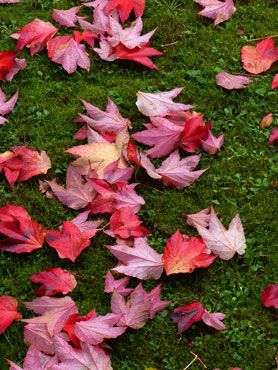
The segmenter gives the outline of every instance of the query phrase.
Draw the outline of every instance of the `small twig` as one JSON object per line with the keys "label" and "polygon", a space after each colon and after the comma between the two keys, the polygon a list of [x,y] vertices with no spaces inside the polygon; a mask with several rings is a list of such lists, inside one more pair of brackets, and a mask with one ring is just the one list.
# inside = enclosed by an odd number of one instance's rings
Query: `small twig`
{"label": "small twig", "polygon": [[174,45],[178,43],[178,41],[177,41],[170,43],[161,45],[161,47],[166,47]]}
{"label": "small twig", "polygon": [[195,352],[190,351],[191,354],[195,356],[197,356],[198,361],[203,365],[206,370],[208,367],[206,365],[199,356],[194,353]]}
{"label": "small twig", "polygon": [[195,355],[194,359],[182,370],[184,370],[188,369],[198,358],[198,355]]}
{"label": "small twig", "polygon": [[148,188],[149,188],[158,192],[159,192],[163,193],[164,192],[153,187],[140,183],[139,182],[138,186],[142,186]]}
{"label": "small twig", "polygon": [[270,37],[274,38],[278,37],[278,34],[275,35],[267,36],[259,38],[257,38],[246,40],[247,42],[258,41],[263,40]]}
{"label": "small twig", "polygon": [[108,223],[103,226],[103,227],[99,229],[99,231],[103,231],[106,227],[110,225],[110,222],[108,222]]}

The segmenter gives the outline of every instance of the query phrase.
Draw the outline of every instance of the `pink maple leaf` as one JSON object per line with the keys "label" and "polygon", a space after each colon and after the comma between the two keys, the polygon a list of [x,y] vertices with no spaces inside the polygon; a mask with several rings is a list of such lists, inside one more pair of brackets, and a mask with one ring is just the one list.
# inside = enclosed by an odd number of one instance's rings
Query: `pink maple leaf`
{"label": "pink maple leaf", "polygon": [[202,210],[194,214],[187,214],[186,217],[187,224],[193,227],[201,226],[206,228],[209,226],[210,212],[210,207],[207,208]]}
{"label": "pink maple leaf", "polygon": [[46,240],[48,244],[56,250],[60,258],[65,259],[69,259],[73,262],[75,262],[76,258],[80,255],[82,251],[90,245],[90,240],[86,231],[82,232],[74,223],[69,221],[65,221],[62,226],[61,231],[51,230],[46,230]]}
{"label": "pink maple leaf", "polygon": [[28,319],[24,319],[21,321],[31,324],[42,324],[46,325],[47,330],[50,336],[53,337],[53,335],[60,333],[63,328],[65,323],[70,315],[78,313],[77,308],[75,302],[71,298],[67,296],[62,298],[56,298],[44,296],[44,297],[37,298],[30,302],[25,302],[26,307],[32,310],[37,314],[42,315],[32,318]]}
{"label": "pink maple leaf", "polygon": [[18,90],[7,102],[6,100],[6,96],[2,90],[0,88],[0,125],[6,123],[7,121],[8,120],[4,117],[3,116],[8,114],[12,112],[17,102],[18,98]]}
{"label": "pink maple leaf", "polygon": [[242,89],[246,88],[248,84],[252,83],[251,79],[247,77],[238,75],[233,75],[223,71],[219,72],[216,76],[216,83],[217,85],[229,90],[238,89]]}
{"label": "pink maple leaf", "polygon": [[69,27],[75,27],[78,20],[77,14],[78,14],[81,8],[81,6],[77,6],[66,10],[63,10],[53,9],[52,14],[52,18],[58,23],[62,26]]}
{"label": "pink maple leaf", "polygon": [[66,186],[64,189],[62,186],[58,185],[55,179],[47,182],[55,196],[65,205],[68,207],[76,210],[84,208],[94,200],[96,193],[92,187],[89,182],[86,181],[76,168],[70,165],[67,170],[66,181]]}
{"label": "pink maple leaf", "polygon": [[121,315],[113,313],[108,314],[104,316],[94,317],[88,320],[76,322],[75,327],[75,333],[78,338],[82,341],[88,344],[97,345],[101,343],[106,339],[116,338],[124,333],[126,329],[125,327],[115,327],[121,317]]}
{"label": "pink maple leaf", "polygon": [[116,291],[124,297],[128,295],[132,292],[133,289],[131,288],[127,288],[127,286],[130,280],[129,277],[127,277],[120,279],[115,279],[110,271],[108,271],[106,276],[105,283],[105,287],[104,291],[107,293],[112,293],[115,291]]}
{"label": "pink maple leaf", "polygon": [[[51,356],[47,355],[40,351],[33,345],[31,345],[27,352],[25,359],[24,357],[23,368],[25,370],[30,370],[34,369],[39,370],[46,370],[53,369],[58,363],[58,361],[57,356]],[[10,366],[10,370],[22,370],[22,368],[11,361],[7,359],[7,362]]]}
{"label": "pink maple leaf", "polygon": [[177,103],[173,102],[174,97],[175,98],[182,92],[183,88],[176,88],[170,91],[154,93],[149,93],[138,91],[136,95],[137,95],[137,100],[136,104],[139,110],[143,115],[151,117],[154,116],[164,117],[169,114],[188,110],[192,108],[192,105],[186,105],[181,103]]}
{"label": "pink maple leaf", "polygon": [[0,209],[0,233],[5,237],[0,240],[0,250],[17,253],[22,253],[26,252],[29,253],[36,249],[42,248],[45,236],[45,231],[37,222],[33,221],[27,212],[23,207],[10,205],[8,204]]}
{"label": "pink maple leaf", "polygon": [[21,319],[21,314],[17,311],[18,309],[18,303],[16,299],[10,296],[6,295],[2,295],[1,297],[0,295],[0,314],[1,318],[0,325],[0,334],[4,332],[12,323],[15,320]]}
{"label": "pink maple leaf", "polygon": [[89,55],[87,54],[85,45],[79,43],[71,36],[57,36],[49,41],[47,45],[48,52],[48,56],[54,63],[61,64],[68,74],[74,73],[78,66],[89,71],[90,69],[90,62]]}
{"label": "pink maple leaf", "polygon": [[76,216],[73,220],[72,218],[71,222],[78,227],[81,232],[89,238],[90,238],[94,237],[99,230],[98,228],[103,221],[104,220],[88,221],[87,221],[90,211],[85,211]]}
{"label": "pink maple leaf", "polygon": [[170,301],[165,301],[161,300],[161,284],[158,285],[158,286],[153,289],[148,293],[146,297],[147,301],[149,301],[150,305],[149,310],[149,318],[152,319],[153,319],[158,312],[163,311],[165,310],[167,306],[172,302]]}
{"label": "pink maple leaf", "polygon": [[271,85],[272,89],[276,89],[278,86],[278,72],[274,77],[272,83],[272,87]]}
{"label": "pink maple leaf", "polygon": [[109,246],[108,248],[119,260],[118,265],[111,270],[123,274],[138,278],[142,280],[146,280],[153,279],[157,280],[161,277],[163,270],[162,255],[158,253],[152,248],[148,244],[145,238],[135,238],[134,243],[134,247],[128,247],[124,245],[119,245]]}
{"label": "pink maple leaf", "polygon": [[215,0],[193,0],[197,3],[204,7],[204,9],[198,14],[200,15],[214,20],[214,25],[217,25],[231,18],[231,16],[235,13],[236,9],[234,5],[233,0],[227,0],[223,1]]}
{"label": "pink maple leaf", "polygon": [[243,68],[247,71],[254,74],[258,74],[267,71],[272,65],[272,64],[278,60],[278,48],[275,48],[275,43],[273,37],[269,37],[259,42],[256,46],[244,46],[241,50],[241,59],[243,64]]}
{"label": "pink maple leaf", "polygon": [[202,226],[196,225],[196,227],[200,235],[203,239],[208,249],[212,251],[215,255],[224,260],[229,260],[237,253],[242,256],[245,252],[246,246],[246,242],[243,227],[238,213],[230,223],[228,229],[226,230],[223,225],[218,218],[213,208],[211,206],[211,212],[208,229]]}
{"label": "pink maple leaf", "polygon": [[200,155],[191,156],[181,159],[178,150],[169,155],[169,156],[156,171],[162,178],[163,185],[170,185],[180,189],[190,185],[200,177],[207,169],[195,171],[192,170],[198,165],[200,159]]}
{"label": "pink maple leaf", "polygon": [[223,324],[222,320],[225,319],[226,315],[222,313],[209,313],[206,309],[202,316],[202,320],[205,324],[214,328],[217,330],[225,330],[226,328],[227,327]]}
{"label": "pink maple leaf", "polygon": [[86,343],[81,343],[81,348],[74,348],[63,339],[58,337],[55,342],[55,351],[57,355],[60,362],[59,365],[54,366],[52,370],[84,370],[88,369],[93,370],[112,370],[111,361],[109,355],[99,346],[93,346]]}
{"label": "pink maple leaf", "polygon": [[214,136],[211,130],[210,131],[209,129],[207,138],[205,140],[201,140],[201,143],[202,149],[211,154],[216,154],[216,153],[222,146],[224,142],[224,134],[223,134],[218,137]]}
{"label": "pink maple leaf", "polygon": [[202,317],[205,312],[205,308],[203,306],[200,302],[193,302],[193,303],[182,306],[174,310],[172,314],[172,319],[178,326],[178,331],[179,333],[183,333],[185,331],[190,328],[193,323],[198,322],[202,320]]}
{"label": "pink maple leaf", "polygon": [[179,230],[169,238],[167,242],[162,259],[167,276],[168,275],[180,273],[191,273],[197,268],[204,268],[209,266],[212,264],[216,257],[211,255],[206,251],[206,247],[202,239],[198,237],[187,237],[186,235],[182,235]]}
{"label": "pink maple leaf", "polygon": [[36,19],[31,22],[27,24],[15,33],[10,36],[17,41],[17,48],[20,52],[25,46],[30,49],[31,57],[43,50],[46,45],[51,38],[58,32],[57,28],[53,26],[50,22],[45,22],[39,19]]}
{"label": "pink maple leaf", "polygon": [[56,294],[61,293],[65,295],[76,287],[77,283],[74,275],[70,272],[59,267],[60,268],[49,268],[45,271],[34,274],[30,276],[30,280],[34,283],[43,284],[39,288],[35,293],[36,295],[43,296],[51,296]]}
{"label": "pink maple leaf", "polygon": [[209,121],[206,125],[201,114],[197,116],[193,116],[185,121],[184,128],[182,133],[181,142],[181,146],[185,151],[190,152],[194,152],[196,149],[201,148],[202,144],[202,140],[204,140],[208,137],[209,131],[211,127],[211,123]]}

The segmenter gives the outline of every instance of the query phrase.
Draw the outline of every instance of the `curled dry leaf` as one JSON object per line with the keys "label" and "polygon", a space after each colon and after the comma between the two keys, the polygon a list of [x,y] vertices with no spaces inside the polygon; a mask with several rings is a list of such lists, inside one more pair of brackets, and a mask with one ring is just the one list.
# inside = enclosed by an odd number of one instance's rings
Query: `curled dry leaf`
{"label": "curled dry leaf", "polygon": [[269,127],[273,122],[273,113],[268,113],[270,114],[265,115],[262,119],[259,124],[260,127],[265,128]]}
{"label": "curled dry leaf", "polygon": [[223,71],[219,72],[216,76],[216,83],[217,85],[229,90],[238,89],[242,89],[246,88],[248,84],[252,83],[251,79],[247,77],[238,75],[233,75]]}
{"label": "curled dry leaf", "polygon": [[1,318],[0,325],[0,334],[4,332],[11,324],[14,320],[17,320],[22,318],[21,314],[17,312],[18,307],[18,303],[16,299],[10,296],[6,295],[2,295],[1,297],[0,295],[0,314]]}

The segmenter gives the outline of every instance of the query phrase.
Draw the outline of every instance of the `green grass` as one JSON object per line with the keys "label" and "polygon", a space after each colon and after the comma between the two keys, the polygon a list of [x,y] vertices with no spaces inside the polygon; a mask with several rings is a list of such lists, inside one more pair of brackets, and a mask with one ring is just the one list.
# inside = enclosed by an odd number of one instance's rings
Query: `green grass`
{"label": "green grass", "polygon": [[[172,301],[169,311],[163,312],[139,331],[129,330],[120,338],[111,342],[111,353],[114,370],[142,370],[149,367],[166,370],[182,370],[193,358],[190,351],[198,354],[211,370],[218,367],[223,370],[236,366],[249,370],[269,370],[275,368],[275,324],[275,320],[261,304],[260,293],[264,286],[274,283],[275,265],[275,217],[278,213],[275,195],[275,147],[268,144],[269,129],[260,129],[257,124],[266,113],[273,112],[277,119],[277,93],[270,89],[272,77],[277,71],[277,66],[256,79],[246,90],[227,92],[215,85],[215,76],[218,71],[224,69],[230,72],[241,72],[240,51],[246,39],[277,33],[278,8],[276,0],[243,0],[237,2],[237,11],[229,21],[215,28],[211,21],[196,15],[200,7],[191,0],[148,0],[144,18],[145,32],[159,26],[151,45],[165,52],[165,56],[155,59],[160,70],[152,71],[129,62],[106,63],[93,54],[91,73],[80,70],[70,76],[43,53],[32,58],[24,51],[29,67],[17,75],[11,83],[0,83],[6,93],[13,93],[19,87],[20,96],[17,106],[8,123],[0,129],[0,153],[12,146],[26,144],[46,151],[51,158],[53,166],[45,178],[57,176],[62,180],[71,157],[63,151],[78,143],[72,139],[77,127],[71,122],[82,109],[81,98],[103,108],[108,95],[118,104],[123,115],[131,119],[135,131],[141,129],[144,120],[135,107],[136,91],[159,91],[181,86],[186,87],[178,100],[196,105],[196,110],[204,113],[207,120],[213,120],[215,133],[225,133],[224,148],[215,156],[203,155],[201,167],[210,169],[198,182],[183,190],[165,188],[147,177],[142,171],[137,174],[138,192],[145,197],[146,204],[140,213],[145,225],[154,232],[150,237],[151,245],[161,252],[168,237],[178,228],[187,233],[194,232],[185,225],[184,214],[194,212],[213,204],[225,226],[238,211],[245,228],[248,247],[245,255],[226,261],[217,260],[211,267],[187,274],[162,278],[164,298]],[[103,292],[105,272],[115,264],[116,259],[109,254],[104,245],[112,241],[102,235],[96,235],[91,247],[82,253],[75,264],[59,259],[54,251],[47,247],[28,255],[1,253],[0,266],[0,293],[15,296],[20,302],[33,299],[33,287],[28,279],[30,275],[47,267],[65,267],[81,275],[77,287],[71,294],[83,314],[95,306],[101,315],[109,311],[109,296]],[[47,200],[39,193],[37,178],[10,188],[1,175],[0,190],[0,206],[10,203],[24,206],[37,221],[47,228],[57,227],[63,220],[72,218],[75,212],[65,208],[57,200]],[[22,5],[0,6],[0,50],[15,47],[8,35],[36,17],[50,21],[52,7],[67,8],[79,4],[79,1],[22,0]],[[225,312],[227,331],[217,332],[197,323],[184,334],[178,335],[169,315],[170,310],[193,300],[200,300],[208,310]],[[26,347],[23,342],[23,326],[20,322],[14,324],[0,337],[0,369],[6,369],[4,357],[20,363],[26,352]],[[190,369],[202,369],[201,363],[195,362]],[[247,35],[242,36],[235,31],[242,28]],[[156,282],[147,282],[144,287],[151,288]],[[27,311],[21,302],[20,309],[26,316]]]}

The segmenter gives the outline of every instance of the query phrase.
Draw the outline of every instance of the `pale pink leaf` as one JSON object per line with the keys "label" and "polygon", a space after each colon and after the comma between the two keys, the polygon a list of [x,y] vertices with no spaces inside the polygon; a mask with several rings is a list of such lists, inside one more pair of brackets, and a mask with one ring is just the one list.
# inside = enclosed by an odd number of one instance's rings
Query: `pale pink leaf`
{"label": "pale pink leaf", "polygon": [[234,5],[233,0],[218,1],[216,0],[194,0],[195,2],[200,4],[200,5],[204,6],[204,9],[198,14],[200,15],[214,20],[214,25],[217,25],[231,18],[231,16],[235,13],[236,9]]}
{"label": "pale pink leaf", "polygon": [[176,88],[170,91],[154,93],[147,93],[139,91],[137,93],[137,100],[136,104],[139,110],[143,115],[148,116],[157,116],[164,117],[168,114],[188,110],[192,108],[192,106],[173,102],[173,99],[179,95],[184,88]]}
{"label": "pale pink leaf", "polygon": [[1,97],[0,102],[0,116],[2,115],[6,115],[12,112],[17,102],[18,98],[18,90],[7,102],[5,95],[1,89],[0,90]]}
{"label": "pale pink leaf", "polygon": [[[29,348],[23,363],[23,369],[25,370],[51,370],[54,366],[58,364],[58,361],[57,356],[50,356],[45,354],[40,351],[33,345]],[[11,361],[7,360],[8,364],[11,366],[9,370],[21,370],[22,368],[18,366]]]}
{"label": "pale pink leaf", "polygon": [[209,224],[210,214],[210,207],[204,209],[197,213],[193,214],[187,214],[186,217],[187,224],[191,226],[196,228],[197,226],[197,225],[202,227],[207,228]]}
{"label": "pale pink leaf", "polygon": [[224,318],[225,320],[226,315],[222,313],[209,313],[206,309],[204,313],[202,316],[202,320],[206,325],[214,327],[217,330],[225,330],[226,328],[226,327],[222,321]]}
{"label": "pale pink leaf", "polygon": [[219,72],[216,76],[216,83],[217,85],[229,90],[238,89],[242,89],[246,88],[248,84],[252,83],[251,79],[247,77],[238,75],[233,75],[223,71]]}
{"label": "pale pink leaf", "polygon": [[155,279],[155,280],[159,279],[163,271],[162,255],[157,253],[154,249],[149,246],[145,238],[135,238],[134,243],[134,247],[132,248],[123,245],[119,245],[109,246],[108,248],[119,260],[118,265],[111,270],[113,271],[144,280]]}
{"label": "pale pink leaf", "polygon": [[130,280],[129,277],[127,277],[120,279],[115,279],[110,271],[108,271],[106,276],[105,283],[105,287],[104,291],[107,293],[112,293],[115,291],[116,291],[124,297],[131,293],[131,291],[134,289],[130,288],[127,288],[127,286]]}
{"label": "pale pink leaf", "polygon": [[201,226],[196,225],[198,231],[200,235],[203,239],[208,249],[212,251],[216,255],[220,258],[224,260],[229,260],[237,253],[242,256],[245,252],[246,247],[246,242],[243,227],[238,213],[230,223],[228,229],[226,230],[223,225],[218,218],[213,208],[211,208],[211,214],[209,222],[209,228],[207,229]]}
{"label": "pale pink leaf", "polygon": [[167,306],[172,302],[168,301],[162,301],[161,298],[161,284],[158,285],[158,286],[153,289],[152,289],[150,293],[147,293],[147,302],[148,300],[150,304],[149,307],[149,318],[152,319],[153,319],[158,312],[165,310]]}
{"label": "pale pink leaf", "polygon": [[198,164],[200,159],[200,155],[189,156],[185,158],[181,159],[178,151],[174,151],[162,164],[161,167],[156,170],[158,174],[162,177],[162,182],[166,185],[170,185],[180,189],[190,185],[198,179],[207,169],[194,171],[193,170]]}
{"label": "pale pink leaf", "polygon": [[211,154],[216,154],[216,153],[222,146],[224,142],[224,134],[220,135],[219,137],[215,137],[212,132],[213,131],[209,130],[208,135],[208,136],[205,140],[201,140],[202,149]]}
{"label": "pale pink leaf", "polygon": [[60,361],[59,365],[55,365],[51,370],[112,370],[111,361],[109,355],[99,346],[92,346],[86,343],[81,343],[81,349],[77,348],[74,348],[61,338],[56,338],[55,345],[55,351]]}
{"label": "pale pink leaf", "polygon": [[121,335],[125,332],[126,328],[122,327],[115,327],[122,315],[115,314],[110,312],[108,315],[95,317],[86,321],[76,322],[75,327],[75,333],[78,338],[82,341],[88,344],[97,345],[101,343],[106,339],[116,338]]}
{"label": "pale pink leaf", "polygon": [[269,137],[269,144],[271,144],[275,143],[278,139],[278,126],[276,126],[272,131]]}
{"label": "pale pink leaf", "polygon": [[81,6],[77,6],[66,10],[63,10],[53,9],[52,14],[52,18],[58,23],[62,26],[69,27],[75,27],[78,20],[78,19],[77,15],[81,8]]}

